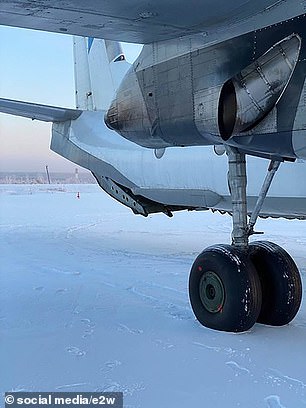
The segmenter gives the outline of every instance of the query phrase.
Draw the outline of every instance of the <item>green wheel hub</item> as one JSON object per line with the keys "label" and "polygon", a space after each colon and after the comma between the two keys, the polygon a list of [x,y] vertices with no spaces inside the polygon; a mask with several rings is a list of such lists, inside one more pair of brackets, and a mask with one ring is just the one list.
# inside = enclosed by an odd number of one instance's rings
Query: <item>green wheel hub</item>
{"label": "green wheel hub", "polygon": [[225,299],[225,294],[224,287],[221,280],[217,274],[211,271],[207,271],[209,272],[204,273],[200,281],[199,289],[199,293],[201,301],[208,312],[213,313],[217,313],[221,311],[223,307]]}

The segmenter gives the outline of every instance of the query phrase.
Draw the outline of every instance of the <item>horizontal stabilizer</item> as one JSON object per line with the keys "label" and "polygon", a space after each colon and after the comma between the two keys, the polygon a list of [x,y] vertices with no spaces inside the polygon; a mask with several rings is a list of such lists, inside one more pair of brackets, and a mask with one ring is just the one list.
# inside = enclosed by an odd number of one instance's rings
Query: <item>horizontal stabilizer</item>
{"label": "horizontal stabilizer", "polygon": [[59,107],[50,106],[39,104],[18,101],[0,98],[0,112],[17,116],[20,116],[36,120],[48,122],[63,122],[68,120],[72,120],[78,118],[82,112],[81,110],[77,110]]}

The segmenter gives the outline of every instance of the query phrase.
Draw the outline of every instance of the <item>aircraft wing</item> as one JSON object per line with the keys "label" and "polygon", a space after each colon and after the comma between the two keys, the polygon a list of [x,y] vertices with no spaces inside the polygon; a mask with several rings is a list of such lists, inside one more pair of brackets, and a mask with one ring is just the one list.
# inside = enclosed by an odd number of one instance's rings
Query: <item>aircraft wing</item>
{"label": "aircraft wing", "polygon": [[63,108],[32,103],[12,100],[0,98],[0,112],[13,115],[18,116],[29,118],[47,122],[61,122],[65,121],[79,117],[82,111],[78,110]]}
{"label": "aircraft wing", "polygon": [[149,43],[202,32],[206,33],[224,28],[228,31],[231,26],[255,16],[255,21],[246,24],[255,26],[250,29],[256,29],[261,23],[265,24],[271,10],[283,19],[292,17],[292,13],[301,13],[302,5],[301,0],[231,0],[190,0],[186,1],[176,0],[155,0],[151,2],[144,0],[71,0],[67,1],[53,0],[0,0],[0,25],[4,25],[91,37],[120,41],[140,43]]}

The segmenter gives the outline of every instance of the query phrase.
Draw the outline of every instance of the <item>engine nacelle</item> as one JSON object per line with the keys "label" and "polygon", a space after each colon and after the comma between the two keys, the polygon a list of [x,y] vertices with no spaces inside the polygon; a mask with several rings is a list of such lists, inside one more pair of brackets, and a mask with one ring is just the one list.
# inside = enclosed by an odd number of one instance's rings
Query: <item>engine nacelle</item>
{"label": "engine nacelle", "polygon": [[[226,80],[234,71],[226,77],[226,43],[220,51],[220,68],[216,67],[210,83],[205,81],[200,76],[201,70],[205,70],[205,57],[201,66],[196,58],[187,58],[186,55],[179,56],[170,63],[158,64],[152,60],[152,66],[136,72],[133,66],[123,80],[105,118],[107,126],[121,134],[125,138],[142,146],[157,149],[173,146],[195,146],[218,143],[222,139],[226,141],[234,136],[244,135],[258,124],[270,113],[282,96],[298,63],[301,47],[301,39],[299,35],[293,34],[275,44],[259,58],[250,63],[250,55],[244,63],[249,65],[231,78]],[[212,56],[207,54],[207,64]]]}
{"label": "engine nacelle", "polygon": [[220,95],[218,113],[218,121],[220,134],[223,140],[227,140],[233,135],[237,136],[241,133],[249,130],[255,126],[271,111],[283,94],[289,82],[298,61],[301,47],[301,39],[297,34],[293,34],[277,43],[259,58],[223,85]]}

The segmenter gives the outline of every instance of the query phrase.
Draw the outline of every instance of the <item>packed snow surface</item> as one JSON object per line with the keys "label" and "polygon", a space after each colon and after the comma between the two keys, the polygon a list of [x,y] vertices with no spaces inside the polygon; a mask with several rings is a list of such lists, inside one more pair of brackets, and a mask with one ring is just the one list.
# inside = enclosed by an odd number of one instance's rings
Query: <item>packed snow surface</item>
{"label": "packed snow surface", "polygon": [[[0,185],[0,231],[1,235],[0,294],[0,393],[11,390],[44,391],[123,391],[125,408],[178,408],[182,407],[225,408],[240,407],[295,408],[306,407],[306,306],[304,302],[295,320],[287,327],[277,328],[256,324],[249,332],[241,334],[222,333],[204,328],[195,320],[189,304],[187,287],[189,271],[196,255],[207,246],[217,243],[228,243],[231,229],[231,217],[209,212],[177,213],[172,220],[163,215],[154,215],[147,218],[136,216],[106,195],[95,185],[50,186],[46,185]],[[264,239],[273,241],[282,246],[294,257],[300,269],[305,287],[306,267],[306,221],[260,220],[256,230],[265,231]]]}

